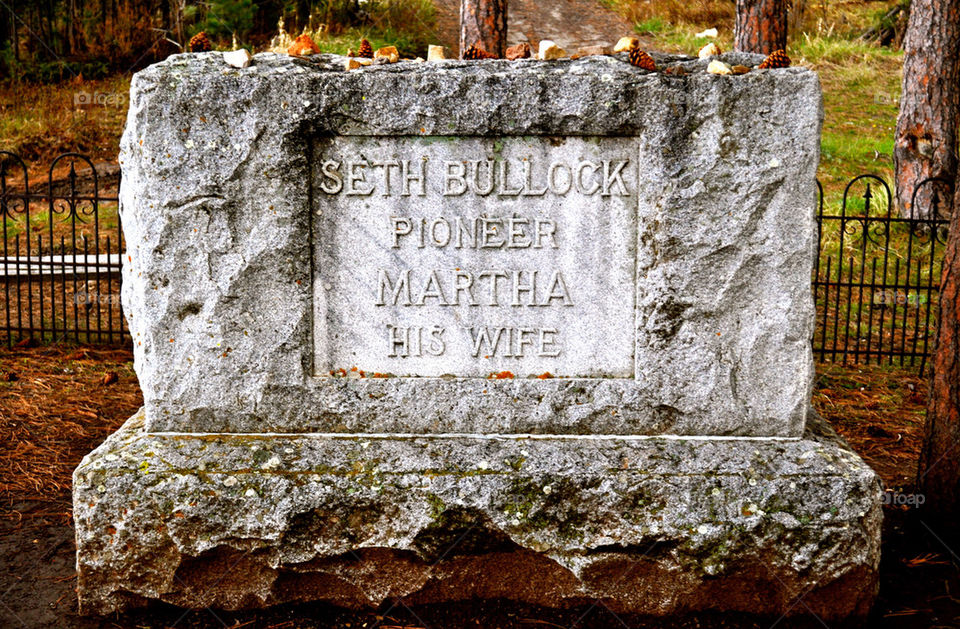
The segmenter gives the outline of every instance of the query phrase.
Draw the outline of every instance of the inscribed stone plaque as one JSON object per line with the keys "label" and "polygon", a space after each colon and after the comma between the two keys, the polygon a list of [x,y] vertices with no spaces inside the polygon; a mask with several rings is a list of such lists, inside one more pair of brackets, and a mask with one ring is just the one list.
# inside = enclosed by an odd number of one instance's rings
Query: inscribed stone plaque
{"label": "inscribed stone plaque", "polygon": [[633,378],[634,368],[636,241],[638,160],[635,142],[628,138],[339,137],[319,142],[312,153],[315,254],[314,303],[315,374],[321,376],[355,368],[370,373],[430,377],[483,377],[502,372],[518,377],[532,376]]}

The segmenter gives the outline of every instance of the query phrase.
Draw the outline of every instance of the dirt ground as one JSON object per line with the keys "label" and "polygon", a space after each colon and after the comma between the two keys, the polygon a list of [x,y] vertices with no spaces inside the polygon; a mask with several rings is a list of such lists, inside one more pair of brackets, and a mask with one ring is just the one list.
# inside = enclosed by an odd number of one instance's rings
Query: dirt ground
{"label": "dirt ground", "polygon": [[[276,629],[301,627],[346,628],[560,627],[823,627],[815,618],[799,618],[794,621],[706,615],[677,619],[671,625],[637,618],[617,619],[601,607],[561,612],[501,602],[434,606],[410,609],[399,602],[372,613],[360,613],[319,605],[286,606],[261,612],[231,613],[205,610],[191,611],[160,605],[135,614],[91,619],[78,617],[75,593],[74,540],[71,520],[70,481],[74,466],[141,405],[141,397],[128,350],[66,347],[23,347],[0,350],[0,627],[67,627],[80,629],[118,627],[256,627]],[[822,366],[814,396],[814,404],[882,476],[887,487],[909,495],[922,436],[925,383],[914,372],[884,367]],[[935,528],[916,508],[888,506],[886,512],[880,594],[870,627],[960,627],[960,569],[960,558],[947,545],[960,549],[955,532]]]}

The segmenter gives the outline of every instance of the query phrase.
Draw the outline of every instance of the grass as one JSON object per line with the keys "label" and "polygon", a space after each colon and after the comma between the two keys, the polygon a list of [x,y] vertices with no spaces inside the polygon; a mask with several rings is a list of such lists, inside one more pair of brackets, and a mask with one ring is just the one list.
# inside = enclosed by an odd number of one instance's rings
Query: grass
{"label": "grass", "polygon": [[[25,83],[9,83],[0,90],[0,149],[20,155],[32,169],[31,178],[35,182],[56,155],[72,151],[88,155],[95,162],[116,160],[120,135],[125,121],[130,76],[117,76],[100,80],[73,79],[56,85],[40,85]],[[100,104],[80,105],[84,95],[90,95],[91,100],[99,100]]]}
{"label": "grass", "polygon": [[634,28],[636,32],[642,35],[654,35],[666,32],[669,30],[670,26],[666,21],[659,17],[653,16],[635,24]]}

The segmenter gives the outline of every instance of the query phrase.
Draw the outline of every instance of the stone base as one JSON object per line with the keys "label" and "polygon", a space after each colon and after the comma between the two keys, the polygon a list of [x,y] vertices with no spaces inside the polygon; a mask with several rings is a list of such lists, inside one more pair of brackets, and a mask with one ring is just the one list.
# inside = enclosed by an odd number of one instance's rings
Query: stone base
{"label": "stone base", "polygon": [[74,513],[77,532],[80,609],[85,613],[105,613],[143,605],[154,598],[185,607],[254,608],[295,601],[321,600],[348,607],[374,607],[397,596],[410,605],[470,599],[503,598],[542,606],[571,607],[598,600],[614,611],[657,616],[707,610],[779,615],[816,614],[825,620],[866,615],[876,592],[880,552],[881,490],[875,473],[819,420],[812,422],[802,440],[677,439],[670,438],[280,435],[145,433],[140,413],[85,458],[74,474]]}

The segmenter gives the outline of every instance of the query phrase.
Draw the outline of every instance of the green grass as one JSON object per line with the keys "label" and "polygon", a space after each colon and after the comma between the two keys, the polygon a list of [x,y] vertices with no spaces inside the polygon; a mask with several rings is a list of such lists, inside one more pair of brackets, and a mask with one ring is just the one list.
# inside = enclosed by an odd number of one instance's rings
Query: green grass
{"label": "green grass", "polygon": [[642,35],[653,34],[658,34],[666,32],[670,29],[670,25],[664,20],[657,16],[655,16],[634,24],[634,29],[637,33]]}
{"label": "green grass", "polygon": [[829,194],[838,194],[852,177],[864,173],[875,173],[892,183],[893,165],[892,156],[900,90],[902,52],[866,42],[834,36],[812,36],[808,34],[799,38],[791,52],[796,62],[817,71],[822,83],[825,115],[821,143],[820,180]]}
{"label": "green grass", "polygon": [[421,35],[390,30],[372,32],[362,29],[350,29],[335,36],[323,36],[314,38],[321,52],[335,54],[346,54],[349,49],[358,50],[361,39],[365,38],[369,40],[374,50],[386,46],[396,46],[402,57],[426,56],[426,48],[429,43],[422,43]]}

